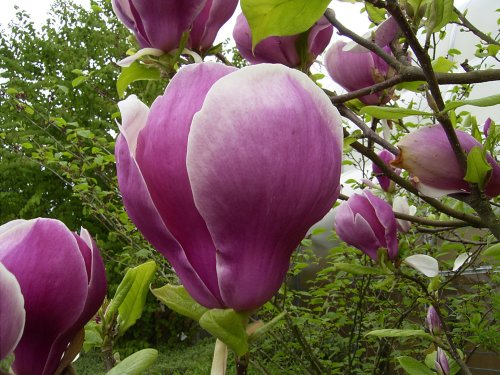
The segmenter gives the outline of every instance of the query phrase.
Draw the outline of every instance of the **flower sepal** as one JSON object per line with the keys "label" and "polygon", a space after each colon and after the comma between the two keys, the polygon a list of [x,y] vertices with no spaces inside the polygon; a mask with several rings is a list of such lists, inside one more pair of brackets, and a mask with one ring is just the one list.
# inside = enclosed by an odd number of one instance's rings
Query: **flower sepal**
{"label": "flower sepal", "polygon": [[377,251],[377,262],[385,272],[387,274],[393,274],[395,270],[394,263],[393,265],[394,260],[389,259],[388,249],[386,248],[379,248]]}

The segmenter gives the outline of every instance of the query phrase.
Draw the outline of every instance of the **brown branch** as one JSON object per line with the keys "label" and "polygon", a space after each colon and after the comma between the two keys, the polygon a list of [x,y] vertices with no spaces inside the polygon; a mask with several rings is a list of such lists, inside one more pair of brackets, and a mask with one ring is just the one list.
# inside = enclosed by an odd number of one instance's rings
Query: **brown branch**
{"label": "brown branch", "polygon": [[[382,82],[357,90],[346,93],[341,95],[331,96],[331,100],[333,104],[341,103],[366,95],[375,93],[391,87],[400,83],[406,82],[425,81],[426,78],[421,68],[413,66],[406,66],[401,69],[399,74]],[[462,73],[435,73],[438,84],[442,85],[447,84],[467,84],[480,83],[500,80],[500,69],[487,69],[485,70],[479,70]]]}
{"label": "brown branch", "polygon": [[[456,210],[444,204],[438,200],[424,195],[421,195],[417,188],[409,181],[403,178],[394,172],[391,167],[387,165],[384,161],[380,159],[376,153],[359,142],[355,141],[349,145],[354,149],[370,159],[374,163],[380,167],[383,173],[400,186],[406,190],[416,195],[439,211],[457,219],[464,221],[470,224],[471,226],[481,228],[487,226],[480,218],[476,216],[468,214],[464,212]],[[348,137],[349,134],[345,131]]]}
{"label": "brown branch", "polygon": [[489,44],[500,45],[500,42],[497,41],[488,35],[484,33],[475,27],[456,7],[454,7],[454,11],[457,15],[461,22],[462,23],[456,23],[458,24],[465,27],[481,39]]}
{"label": "brown branch", "polygon": [[342,116],[348,119],[355,124],[358,128],[362,130],[364,136],[386,149],[395,155],[397,155],[399,151],[397,147],[396,147],[386,140],[378,135],[378,134],[369,127],[352,111],[343,104],[337,104],[336,106]]}
{"label": "brown branch", "polygon": [[374,43],[364,38],[353,32],[340,23],[336,17],[335,12],[331,9],[327,9],[324,14],[325,17],[338,31],[340,35],[343,35],[348,37],[360,45],[375,53],[391,66],[398,71],[405,65],[400,62],[394,57],[384,51],[381,47]]}

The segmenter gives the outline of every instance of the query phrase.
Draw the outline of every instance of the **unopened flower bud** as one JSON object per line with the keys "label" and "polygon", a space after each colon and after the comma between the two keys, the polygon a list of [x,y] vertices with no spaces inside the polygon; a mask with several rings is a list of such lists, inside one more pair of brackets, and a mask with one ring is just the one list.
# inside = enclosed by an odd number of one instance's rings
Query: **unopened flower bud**
{"label": "unopened flower bud", "polygon": [[441,329],[441,321],[437,312],[435,308],[431,305],[428,310],[426,319],[426,323],[430,332],[434,335],[436,335],[440,333]]}
{"label": "unopened flower bud", "polygon": [[437,354],[435,363],[435,367],[438,374],[439,375],[449,375],[450,373],[450,369],[448,360],[444,351],[440,348],[437,349]]}

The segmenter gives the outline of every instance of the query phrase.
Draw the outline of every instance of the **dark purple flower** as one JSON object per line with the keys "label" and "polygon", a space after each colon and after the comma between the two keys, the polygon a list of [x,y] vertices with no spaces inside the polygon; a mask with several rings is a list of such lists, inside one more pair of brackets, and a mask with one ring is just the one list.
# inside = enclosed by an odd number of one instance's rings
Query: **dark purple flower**
{"label": "dark purple flower", "polygon": [[[260,64],[239,70],[215,63],[201,63],[183,67],[170,82],[163,96],[157,98],[150,110],[134,96],[120,103],[122,127],[116,146],[118,181],[127,212],[149,242],[169,260],[189,294],[201,304],[209,308],[233,308],[238,311],[248,311],[260,306],[273,296],[281,284],[288,270],[290,256],[309,228],[330,209],[338,194],[342,144],[342,130],[340,117],[323,92],[303,73],[275,64]],[[233,94],[236,86],[239,94]]]}
{"label": "dark purple flower", "polygon": [[[391,164],[405,169],[412,175],[418,189],[424,194],[431,197],[439,197],[447,194],[471,191],[469,185],[464,179],[465,175],[457,160],[445,133],[440,124],[422,127],[403,137],[398,144],[400,152],[397,158]],[[492,168],[490,177],[485,186],[485,194],[493,198],[500,194],[500,166],[491,155],[487,153],[486,158]],[[483,147],[476,139],[466,132],[455,130],[463,150],[467,153],[474,147]]]}
{"label": "dark purple flower", "polygon": [[94,315],[102,304],[106,291],[106,282],[104,265],[97,248],[87,231],[82,229],[80,236],[72,232],[58,220],[40,218],[32,220],[16,220],[0,226],[0,262],[16,277],[22,292],[26,314],[25,327],[21,338],[14,352],[15,358],[12,368],[17,375],[52,375],[58,367],[63,354],[75,336]]}
{"label": "dark purple flower", "polygon": [[112,5],[116,14],[126,27],[133,31],[139,43],[142,48],[156,48],[165,52],[169,52],[179,47],[179,43],[184,32],[190,31],[190,38],[187,44],[189,48],[200,50],[208,49],[214,41],[217,33],[222,26],[233,14],[237,4],[237,0],[185,0],[181,1],[173,0],[113,0]]}
{"label": "dark purple flower", "polygon": [[377,249],[384,248],[388,250],[388,255],[390,259],[395,259],[398,253],[397,229],[397,225],[395,217],[391,207],[388,203],[372,194],[369,190],[365,190],[360,194],[353,194],[348,200],[344,202],[338,207],[335,218],[335,229],[340,239],[353,246],[361,250],[371,258],[377,261]]}
{"label": "dark purple flower", "polygon": [[[269,37],[259,42],[252,52],[252,37],[249,25],[244,15],[240,14],[237,18],[233,34],[236,45],[241,55],[248,61],[253,64],[268,63],[279,63],[293,68],[301,66],[309,67],[314,61],[326,48],[331,38],[333,31],[332,25],[323,17],[310,29],[309,29],[305,35],[297,35],[280,37],[276,36]],[[307,52],[305,56],[300,55],[298,43],[305,43],[304,49]],[[303,57],[306,61],[301,61]]]}

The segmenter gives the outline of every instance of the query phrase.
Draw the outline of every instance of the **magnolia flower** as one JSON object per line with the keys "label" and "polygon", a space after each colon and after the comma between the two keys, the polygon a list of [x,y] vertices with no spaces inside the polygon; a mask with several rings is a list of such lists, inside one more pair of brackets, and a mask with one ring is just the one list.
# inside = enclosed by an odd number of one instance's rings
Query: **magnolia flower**
{"label": "magnolia flower", "polygon": [[264,64],[237,69],[214,63],[201,63],[182,67],[170,82],[163,96],[157,98],[150,110],[133,95],[119,104],[122,115],[121,133],[116,144],[118,182],[128,214],[149,242],[169,260],[184,286],[193,298],[208,308],[232,308],[238,311],[247,311],[259,307],[274,295],[286,275],[291,254],[310,227],[327,213],[338,196],[342,147],[342,130],[340,116],[321,89],[302,73],[280,65]]}
{"label": "magnolia flower", "polygon": [[[394,182],[390,178],[385,175],[380,167],[374,163],[372,165],[372,173],[377,179],[379,183],[381,188],[386,192],[392,192],[394,189]],[[390,167],[390,162],[395,159],[395,156],[390,152],[386,150],[382,150],[378,155],[381,160]],[[401,171],[398,168],[394,173],[400,174]]]}
{"label": "magnolia flower", "polygon": [[[390,164],[405,169],[411,174],[418,189],[424,194],[431,197],[440,197],[447,194],[471,191],[469,185],[464,179],[465,175],[457,160],[445,133],[440,123],[435,125],[422,127],[410,133],[402,138],[398,145],[400,152],[397,158]],[[489,179],[485,185],[485,194],[493,198],[500,194],[500,166],[491,155],[487,154],[486,158],[492,169]],[[480,143],[468,133],[456,129],[456,133],[463,150],[467,153],[474,147],[482,147]]]}
{"label": "magnolia flower", "polygon": [[12,353],[20,339],[24,328],[25,320],[24,299],[18,282],[15,276],[0,262],[0,361]]}
{"label": "magnolia flower", "polygon": [[[384,60],[374,53],[370,51],[349,51],[345,50],[346,44],[344,41],[339,41],[327,50],[325,57],[325,64],[330,77],[337,83],[349,92],[368,87],[385,80],[393,75],[393,70]],[[388,90],[362,96],[359,98],[364,104],[371,105],[385,104],[390,101],[393,89]],[[388,53],[392,51],[386,45],[383,49]]]}
{"label": "magnolia flower", "polygon": [[430,305],[427,313],[426,322],[430,332],[434,335],[440,334],[441,330],[441,321],[439,316],[434,306]]}
{"label": "magnolia flower", "polygon": [[[95,244],[86,230],[82,229],[80,236],[72,232],[58,220],[40,218],[32,220],[16,220],[0,226],[0,261],[17,279],[23,296],[26,316],[23,334],[14,352],[15,360],[12,367],[16,375],[51,375],[56,371],[69,344],[100,307],[106,292],[106,281],[103,261]],[[4,316],[2,311],[0,326],[3,322]]]}
{"label": "magnolia flower", "polygon": [[237,4],[237,0],[185,0],[181,1],[173,0],[113,0],[112,5],[116,14],[126,27],[133,31],[137,40],[142,48],[155,48],[167,52],[177,48],[184,32],[190,31],[187,47],[198,50],[208,49],[214,41],[218,31],[222,26],[233,14]]}
{"label": "magnolia flower", "polygon": [[[248,23],[244,15],[240,14],[237,18],[233,33],[233,37],[240,54],[248,61],[253,64],[268,63],[279,63],[293,68],[301,66],[308,68],[314,61],[325,49],[330,41],[333,31],[332,25],[323,17],[310,29],[305,34],[279,37],[275,36],[269,37],[259,42],[252,52],[252,34]],[[306,51],[306,56],[302,56],[300,50]]]}
{"label": "magnolia flower", "polygon": [[438,348],[437,351],[436,359],[435,363],[435,367],[438,375],[449,375],[450,373],[450,369],[448,360],[444,351],[440,348]]}
{"label": "magnolia flower", "polygon": [[388,255],[390,259],[395,259],[398,252],[397,229],[397,225],[395,217],[391,207],[388,203],[372,194],[369,190],[365,190],[360,194],[354,194],[346,201],[339,206],[335,217],[335,229],[340,239],[353,246],[361,250],[371,258],[377,261],[377,249],[384,248],[388,250]]}

